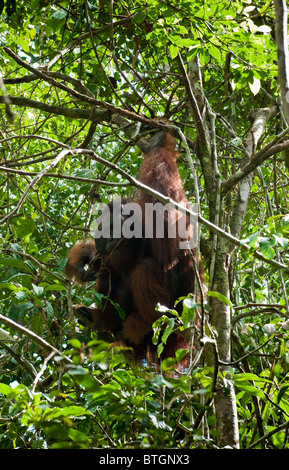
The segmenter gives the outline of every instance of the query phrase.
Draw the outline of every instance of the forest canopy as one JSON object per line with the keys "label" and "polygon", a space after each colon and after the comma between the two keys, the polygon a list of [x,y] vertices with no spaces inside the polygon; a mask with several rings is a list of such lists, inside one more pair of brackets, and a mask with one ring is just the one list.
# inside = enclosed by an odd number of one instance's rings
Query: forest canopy
{"label": "forest canopy", "polygon": [[[148,0],[58,0],[1,0],[0,5],[0,409],[0,448],[141,449],[155,448],[202,449],[230,447],[234,449],[288,449],[289,395],[289,300],[289,217],[288,213],[289,147],[287,12],[282,1]],[[80,287],[69,280],[65,273],[68,251],[77,241],[90,238],[95,204],[134,194],[139,188],[138,173],[143,158],[137,143],[144,125],[164,126],[153,119],[164,116],[170,121],[166,129],[176,137],[180,151],[178,168],[189,203],[198,207],[198,252],[202,256],[206,284],[182,300],[182,315],[158,305],[164,317],[153,326],[160,352],[172,330],[185,331],[198,338],[199,347],[185,370],[176,369],[182,351],[158,365],[131,363],[120,346],[100,339],[97,332],[75,314],[74,306],[99,304],[104,300],[91,283]],[[198,330],[192,326],[199,311],[204,327]]]}

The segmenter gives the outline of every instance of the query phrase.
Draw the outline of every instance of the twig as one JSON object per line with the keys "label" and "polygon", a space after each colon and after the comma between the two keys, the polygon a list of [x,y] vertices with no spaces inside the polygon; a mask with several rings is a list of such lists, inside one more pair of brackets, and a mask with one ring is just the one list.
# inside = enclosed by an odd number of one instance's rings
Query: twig
{"label": "twig", "polygon": [[280,431],[284,429],[288,429],[289,425],[289,421],[286,421],[286,422],[279,426],[278,426],[271,431],[267,433],[263,436],[257,440],[247,447],[247,449],[251,449],[257,446],[265,440],[269,439],[272,436]]}
{"label": "twig", "polygon": [[[99,185],[116,186],[121,186],[125,187],[129,185],[127,183],[117,182],[113,182],[97,179],[80,177],[58,173],[47,173],[42,176],[43,177],[47,177],[51,178],[64,179],[82,182],[85,183],[90,183]],[[0,171],[17,174],[25,176],[35,176],[39,173],[35,172],[30,172],[22,170],[18,170],[2,166],[0,166]]]}
{"label": "twig", "polygon": [[89,103],[95,106],[99,106],[108,110],[114,113],[119,114],[128,118],[134,121],[142,122],[142,123],[152,127],[160,128],[166,131],[170,132],[169,127],[153,120],[137,114],[129,110],[121,108],[104,101],[98,100],[96,98],[86,95],[75,90],[54,79],[54,78],[46,74],[45,72],[35,68],[29,64],[24,61],[8,47],[4,45],[3,50],[20,65],[26,69],[33,73],[43,80],[49,83],[55,87],[61,89],[81,101]]}
{"label": "twig", "polygon": [[276,313],[285,318],[288,318],[286,313],[283,312],[279,309],[275,307],[267,307],[259,309],[253,311],[245,312],[242,313],[232,318],[232,327],[239,321],[244,318],[252,316],[256,316],[261,314],[265,314],[269,315],[275,313]]}
{"label": "twig", "polygon": [[57,165],[59,161],[67,155],[67,150],[62,150],[59,154],[50,164],[36,175],[28,186],[27,188],[21,197],[16,207],[8,214],[0,220],[0,225],[7,221],[13,214],[17,213],[22,206],[30,191],[33,187],[42,177],[42,176]]}
{"label": "twig", "polygon": [[43,364],[40,370],[37,374],[33,382],[31,391],[32,395],[35,391],[37,385],[41,377],[45,371],[47,367],[48,362],[56,355],[56,351],[52,351],[44,360]]}
{"label": "twig", "polygon": [[42,338],[37,335],[32,331],[10,319],[0,314],[0,322],[13,329],[21,333],[26,336],[30,337],[33,340],[43,348],[49,351],[49,353],[53,352],[56,355],[61,356],[61,361],[62,361],[67,364],[71,364],[74,362]]}

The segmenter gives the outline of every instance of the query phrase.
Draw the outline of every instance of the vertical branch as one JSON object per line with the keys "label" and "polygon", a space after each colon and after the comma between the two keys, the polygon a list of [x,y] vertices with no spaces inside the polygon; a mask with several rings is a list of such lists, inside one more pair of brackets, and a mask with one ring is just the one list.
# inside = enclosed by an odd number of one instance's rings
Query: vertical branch
{"label": "vertical branch", "polygon": [[14,119],[14,114],[11,109],[11,101],[9,97],[7,96],[6,91],[5,85],[3,79],[1,75],[0,76],[0,90],[2,93],[3,97],[3,101],[5,105],[5,108],[6,114],[10,122],[13,123]]}
{"label": "vertical branch", "polygon": [[73,306],[71,291],[71,286],[69,280],[66,284],[67,298],[68,311],[70,320],[70,324],[72,333],[72,337],[75,338],[76,334],[75,323],[74,311]]}
{"label": "vertical branch", "polygon": [[[252,125],[247,137],[245,144],[244,152],[241,167],[243,167],[250,162],[251,158],[255,152],[259,140],[264,130],[266,124],[274,112],[274,108],[265,108],[263,109],[257,109],[252,112],[250,117],[252,121]],[[242,227],[247,208],[252,183],[253,173],[251,172],[242,179],[239,184],[238,193],[234,207],[230,225],[231,232],[233,236],[240,237]]]}
{"label": "vertical branch", "polygon": [[275,35],[277,48],[278,62],[278,75],[283,106],[286,119],[288,126],[289,120],[289,56],[288,51],[287,28],[287,9],[286,0],[275,0],[276,19],[275,26]]}
{"label": "vertical branch", "polygon": [[[189,147],[185,136],[179,127],[174,125],[170,125],[171,128],[175,129],[178,133],[183,144],[185,148],[187,160],[191,171],[194,183],[195,202],[198,208],[198,214],[200,214],[200,208],[199,189],[197,172],[194,164],[192,160]],[[197,271],[199,270],[200,240],[200,227],[198,224],[198,228],[196,242],[196,265]],[[198,290],[198,283],[196,278],[195,289],[196,294]]]}
{"label": "vertical branch", "polygon": [[[179,61],[187,92],[191,111],[197,131],[198,154],[204,178],[207,198],[209,203],[210,219],[214,224],[219,226],[221,222],[221,196],[220,192],[221,180],[217,159],[215,123],[215,115],[206,102],[202,88],[199,62],[191,63],[189,68],[190,78],[186,74],[179,54]],[[226,373],[227,384],[219,379],[214,398],[220,446],[229,445],[233,448],[239,448],[238,424],[235,393],[228,368],[222,367],[221,373]],[[229,290],[228,271],[231,247],[229,243],[219,237],[215,237],[213,241],[215,248],[215,254],[211,253],[210,282],[212,289],[228,297]],[[216,298],[211,301],[211,316],[212,322],[217,332],[218,339],[216,344],[222,361],[229,362],[231,357],[231,324],[230,307]],[[206,111],[210,120],[209,126],[206,120]]]}
{"label": "vertical branch", "polygon": [[[221,176],[219,171],[217,158],[216,137],[215,121],[216,117],[215,113],[212,110],[208,102],[207,101],[208,116],[209,114],[211,129],[212,155],[214,172],[214,176],[216,183],[215,209],[214,224],[219,226],[220,221],[221,199]],[[218,237],[216,233],[213,234],[212,252],[210,268],[210,277],[209,275],[210,283],[209,290],[212,290],[214,275],[216,255]]]}

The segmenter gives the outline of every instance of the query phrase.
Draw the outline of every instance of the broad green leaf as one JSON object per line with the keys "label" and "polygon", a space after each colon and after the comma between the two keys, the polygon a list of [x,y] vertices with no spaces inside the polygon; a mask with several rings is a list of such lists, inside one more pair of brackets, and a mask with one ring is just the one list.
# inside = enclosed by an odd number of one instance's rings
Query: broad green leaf
{"label": "broad green leaf", "polygon": [[275,252],[273,248],[272,247],[272,241],[269,240],[267,241],[260,242],[260,249],[263,256],[268,259],[273,259],[275,256]]}
{"label": "broad green leaf", "polygon": [[28,43],[25,39],[19,38],[19,42],[24,52],[29,53],[29,49],[30,51]]}
{"label": "broad green leaf", "polygon": [[228,298],[221,294],[217,292],[213,291],[209,291],[207,295],[213,297],[214,297],[228,305],[231,308],[233,308],[233,306],[231,302]]}
{"label": "broad green leaf", "polygon": [[170,52],[170,54],[173,60],[178,54],[178,47],[173,44],[171,44],[169,48]]}
{"label": "broad green leaf", "polygon": [[10,394],[11,394],[12,390],[12,389],[9,385],[2,383],[0,383],[0,394],[6,395],[6,396]]}
{"label": "broad green leaf", "polygon": [[44,288],[45,293],[46,292],[51,291],[66,291],[66,287],[62,285],[58,284],[54,284],[50,285]]}
{"label": "broad green leaf", "polygon": [[54,12],[51,16],[51,18],[57,19],[59,20],[63,20],[67,15],[67,11],[64,9],[60,9],[62,10],[58,10]]}

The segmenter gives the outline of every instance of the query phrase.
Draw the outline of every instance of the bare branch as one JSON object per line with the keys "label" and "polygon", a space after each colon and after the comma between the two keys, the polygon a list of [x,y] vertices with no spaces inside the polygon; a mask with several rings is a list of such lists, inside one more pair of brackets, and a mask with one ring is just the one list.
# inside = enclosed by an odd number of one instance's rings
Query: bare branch
{"label": "bare branch", "polygon": [[61,357],[61,361],[62,361],[68,364],[72,364],[72,362],[67,356],[63,355],[60,351],[55,348],[42,338],[37,335],[32,331],[19,324],[12,320],[0,314],[0,322],[11,328],[32,339],[33,340],[43,348],[49,351],[49,353],[54,352],[56,355]]}
{"label": "bare branch", "polygon": [[168,132],[172,132],[169,127],[153,120],[137,114],[129,110],[118,107],[110,103],[104,101],[98,100],[93,97],[84,94],[77,91],[58,81],[54,78],[50,76],[46,73],[40,70],[35,68],[29,64],[24,61],[8,47],[4,46],[3,50],[20,65],[31,72],[36,75],[43,80],[73,96],[80,101],[90,103],[91,105],[104,108],[113,113],[119,114],[129,119],[154,127],[162,129]]}
{"label": "bare branch", "polygon": [[[248,163],[246,163],[244,167],[240,169],[226,180],[221,183],[222,192],[223,196],[235,186],[239,182],[249,174],[256,170],[255,169],[272,156],[277,154],[283,151],[289,147],[289,140],[283,142],[275,145],[268,144],[265,148],[255,153],[254,155]],[[277,108],[275,106],[271,109],[272,115],[269,117],[273,117],[277,111]]]}
{"label": "bare branch", "polygon": [[20,199],[16,207],[8,214],[0,220],[0,225],[2,224],[16,213],[17,213],[22,206],[24,202],[30,191],[36,183],[40,180],[42,176],[50,170],[54,168],[62,158],[66,155],[68,151],[67,150],[63,150],[49,165],[36,175],[32,181],[28,186],[24,193]]}
{"label": "bare branch", "polygon": [[[41,176],[43,177],[47,177],[51,178],[64,179],[86,183],[101,185],[112,186],[123,187],[127,187],[128,185],[127,183],[119,182],[115,182],[107,181],[99,179],[80,177],[59,173],[46,173]],[[14,169],[3,166],[0,166],[0,171],[12,173],[21,175],[26,176],[31,176],[33,177],[39,174],[36,172],[30,172],[22,170]]]}
{"label": "bare branch", "polygon": [[[67,117],[78,119],[82,119],[89,120],[93,122],[101,122],[110,120],[111,114],[109,111],[98,108],[91,109],[67,108],[63,106],[53,105],[37,101],[22,97],[10,96],[9,95],[9,99],[12,105],[29,108],[41,110],[41,111],[56,115],[61,115]],[[3,96],[0,96],[0,103],[6,104]]]}
{"label": "bare branch", "polygon": [[287,123],[288,126],[289,122],[289,58],[288,51],[287,28],[287,16],[288,16],[286,0],[275,0],[276,19],[275,26],[275,36],[277,48],[278,62],[278,75],[283,106],[284,111]]}
{"label": "bare branch", "polygon": [[[251,156],[253,156],[258,143],[267,122],[270,119],[272,112],[270,108],[266,108],[264,109],[255,109],[250,115],[252,121],[253,121],[245,142],[245,150],[242,161],[242,167],[251,162]],[[241,230],[246,212],[252,184],[252,172],[242,178],[239,185],[238,192],[234,206],[230,224],[231,233],[239,238]]]}

